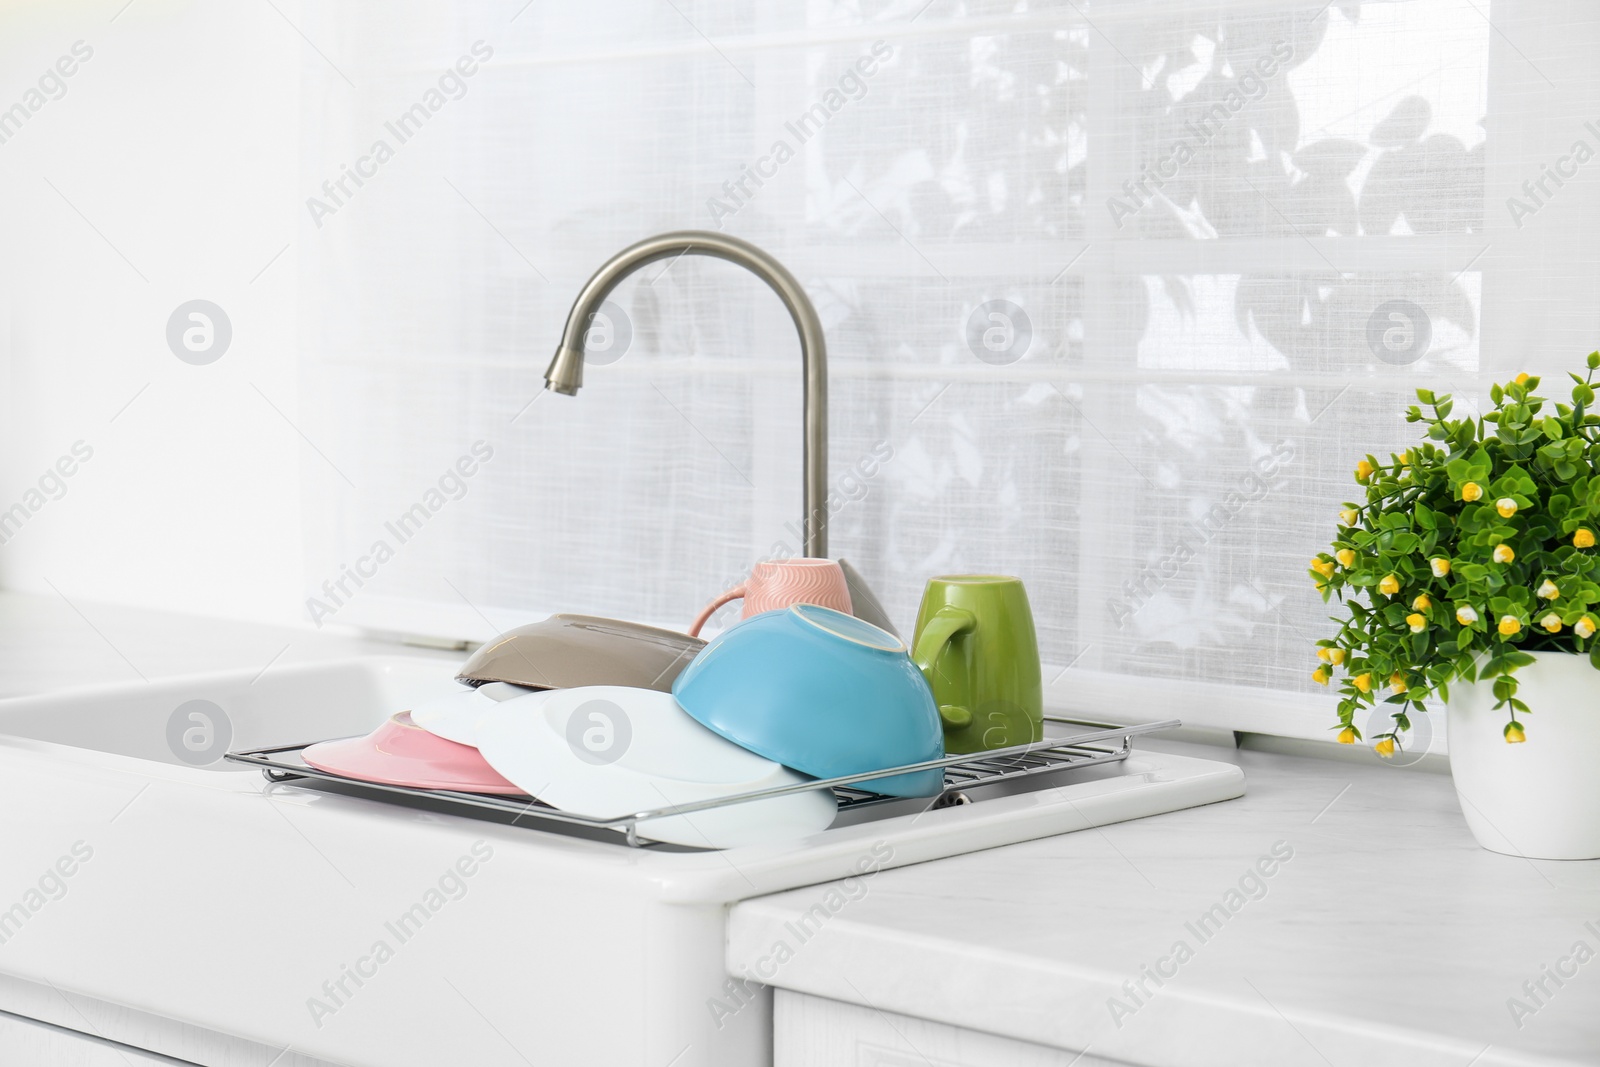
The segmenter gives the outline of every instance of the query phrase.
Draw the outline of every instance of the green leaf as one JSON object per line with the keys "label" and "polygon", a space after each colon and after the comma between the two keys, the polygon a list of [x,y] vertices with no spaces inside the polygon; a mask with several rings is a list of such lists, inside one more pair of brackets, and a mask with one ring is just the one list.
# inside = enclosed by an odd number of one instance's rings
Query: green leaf
{"label": "green leaf", "polygon": [[[1397,737],[1427,705],[1450,700],[1449,684],[1488,678],[1499,708],[1521,712],[1516,673],[1534,660],[1527,650],[1558,649],[1589,655],[1600,670],[1600,636],[1579,640],[1571,628],[1585,615],[1600,616],[1600,551],[1582,552],[1570,544],[1574,529],[1600,530],[1600,414],[1588,413],[1597,406],[1592,382],[1600,365],[1600,351],[1588,360],[1588,376],[1573,375],[1572,405],[1534,395],[1541,382],[1535,377],[1490,387],[1494,411],[1451,420],[1450,395],[1416,389],[1422,407],[1401,405],[1407,421],[1421,424],[1404,469],[1394,454],[1380,466],[1359,491],[1361,519],[1355,529],[1340,524],[1333,547],[1354,549],[1361,562],[1323,582],[1324,602],[1340,601],[1333,643],[1348,651],[1335,699],[1343,729],[1385,704],[1395,726],[1375,737]],[[1349,680],[1365,671],[1382,681],[1399,670],[1411,686],[1405,694],[1390,694],[1386,686],[1362,694]],[[1413,596],[1424,591],[1435,601],[1421,633],[1412,634],[1406,620]],[[1546,576],[1559,584],[1560,595],[1553,603],[1536,598],[1534,590]],[[1400,580],[1403,595],[1381,596],[1373,587],[1389,573]],[[1549,635],[1535,621],[1547,612],[1557,613],[1567,628]],[[1471,626],[1457,626],[1452,612],[1465,603],[1481,614]],[[1510,564],[1489,563],[1493,548],[1504,542],[1517,549]],[[1430,574],[1429,559],[1449,558],[1454,570],[1441,581]],[[1496,622],[1510,617],[1523,620],[1522,632],[1508,637],[1498,634]],[[1518,511],[1502,520],[1494,503],[1505,496],[1517,501]],[[1470,480],[1484,489],[1478,501],[1463,502],[1460,488]]]}

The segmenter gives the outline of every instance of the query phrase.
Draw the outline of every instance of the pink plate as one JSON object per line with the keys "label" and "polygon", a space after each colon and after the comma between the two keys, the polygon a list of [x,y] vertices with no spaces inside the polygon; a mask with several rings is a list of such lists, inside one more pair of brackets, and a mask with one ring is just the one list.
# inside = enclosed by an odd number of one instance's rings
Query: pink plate
{"label": "pink plate", "polygon": [[317,743],[302,751],[302,759],[313,768],[354,779],[408,787],[491,794],[523,795],[523,791],[496,772],[473,747],[442,739],[413,724],[409,710],[393,716],[367,736]]}

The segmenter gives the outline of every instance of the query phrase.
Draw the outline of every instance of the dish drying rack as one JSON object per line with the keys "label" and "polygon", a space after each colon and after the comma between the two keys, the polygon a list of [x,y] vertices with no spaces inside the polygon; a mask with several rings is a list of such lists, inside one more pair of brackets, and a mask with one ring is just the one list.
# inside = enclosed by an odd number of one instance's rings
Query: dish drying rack
{"label": "dish drying rack", "polygon": [[[1127,760],[1135,736],[1178,727],[1181,720],[1173,719],[1130,725],[1118,725],[1046,714],[1044,722],[1072,728],[1068,732],[1026,744],[935,759],[873,771],[739,793],[720,798],[605,817],[557,809],[532,798],[416,788],[373,782],[326,772],[306,764],[299,754],[315,742],[228,752],[227,761],[260,767],[266,780],[277,783],[305,780],[336,785],[344,791],[382,800],[417,803],[463,815],[499,814],[513,824],[524,821],[599,831],[615,840],[617,834],[630,847],[657,846],[639,826],[652,819],[697,812],[825,788],[834,791],[840,813],[891,803],[925,803],[928,810],[975,803],[968,791],[1019,779]],[[863,787],[872,780],[932,769],[944,770],[944,787],[935,797],[911,798],[882,794]]]}

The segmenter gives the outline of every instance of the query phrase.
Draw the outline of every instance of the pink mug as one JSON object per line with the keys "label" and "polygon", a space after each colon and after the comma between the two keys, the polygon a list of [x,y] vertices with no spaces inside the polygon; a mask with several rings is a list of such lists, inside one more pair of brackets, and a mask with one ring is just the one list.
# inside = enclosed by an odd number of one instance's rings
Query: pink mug
{"label": "pink mug", "polygon": [[786,608],[795,604],[819,605],[853,615],[851,598],[843,571],[834,560],[814,558],[793,558],[760,562],[756,564],[749,579],[713,600],[695,619],[687,633],[696,637],[715,611],[732,600],[743,598],[741,618],[746,619],[764,612]]}

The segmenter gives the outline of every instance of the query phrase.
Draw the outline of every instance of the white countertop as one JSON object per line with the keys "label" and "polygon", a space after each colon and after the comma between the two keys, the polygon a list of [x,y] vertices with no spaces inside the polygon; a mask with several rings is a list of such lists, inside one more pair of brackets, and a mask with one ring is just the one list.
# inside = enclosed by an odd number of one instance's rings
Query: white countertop
{"label": "white countertop", "polygon": [[[815,886],[748,901],[735,908],[729,934],[729,970],[787,989],[1111,1059],[1151,1065],[1455,1065],[1600,1063],[1600,862],[1534,862],[1480,850],[1467,831],[1448,775],[1371,763],[1186,746],[1165,746],[1243,765],[1249,791],[1239,800],[875,874],[858,885]],[[1535,1002],[1523,988],[1583,941],[1596,958],[1560,964],[1578,972]],[[803,928],[800,919],[832,889],[832,908]],[[1199,930],[1200,917],[1220,903],[1232,911]],[[1512,996],[1533,1010],[1513,1019]],[[1160,966],[1162,985],[1142,972]]]}

